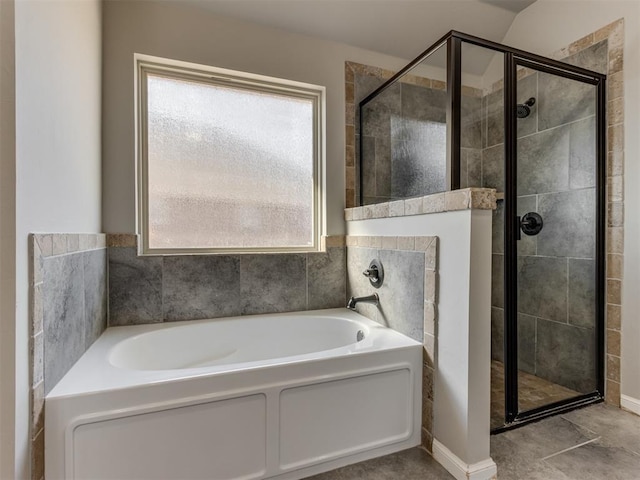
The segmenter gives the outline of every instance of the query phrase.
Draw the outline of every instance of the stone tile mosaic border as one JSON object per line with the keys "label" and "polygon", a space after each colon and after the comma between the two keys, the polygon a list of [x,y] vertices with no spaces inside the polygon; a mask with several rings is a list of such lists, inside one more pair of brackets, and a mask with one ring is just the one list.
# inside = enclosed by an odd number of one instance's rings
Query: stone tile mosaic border
{"label": "stone tile mosaic border", "polygon": [[606,249],[606,315],[605,401],[610,404],[620,407],[620,374],[621,352],[620,343],[624,245],[624,86],[624,19],[619,19],[574,42],[552,54],[552,58],[560,60],[606,40],[608,48],[607,91],[607,222]]}
{"label": "stone tile mosaic border", "polygon": [[355,247],[372,248],[383,250],[391,250],[423,252],[425,256],[424,287],[423,344],[422,432],[422,446],[430,452],[432,451],[433,433],[433,387],[434,383],[437,339],[437,290],[438,286],[437,271],[438,237],[434,236],[357,236],[347,235],[346,240],[347,249]]}
{"label": "stone tile mosaic border", "polygon": [[31,433],[31,480],[40,480],[44,478],[44,403],[45,399],[44,376],[44,296],[43,259],[49,257],[106,248],[106,236],[102,234],[30,234],[29,239],[29,307],[30,329],[30,399],[31,421],[30,429]]}
{"label": "stone tile mosaic border", "polygon": [[[137,247],[138,237],[136,234],[127,234],[115,233],[115,234],[106,234],[106,247]],[[333,235],[331,236],[321,236],[321,250],[324,250],[328,247],[345,247],[345,235]],[[227,253],[223,254],[227,256]]]}
{"label": "stone tile mosaic border", "polygon": [[384,218],[446,212],[471,209],[490,210],[495,210],[497,198],[495,189],[473,187],[464,189],[445,192],[419,197],[380,203],[345,209],[345,221],[352,221],[377,218]]}

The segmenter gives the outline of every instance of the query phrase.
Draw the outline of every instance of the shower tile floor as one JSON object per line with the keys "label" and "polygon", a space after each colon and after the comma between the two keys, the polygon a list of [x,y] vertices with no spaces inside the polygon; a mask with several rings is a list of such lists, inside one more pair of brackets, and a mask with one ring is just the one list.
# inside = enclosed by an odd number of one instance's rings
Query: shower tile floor
{"label": "shower tile floor", "polygon": [[[491,455],[498,467],[498,480],[640,480],[640,417],[608,405],[598,404],[549,418],[491,437]],[[429,480],[454,479],[421,448],[414,448],[311,477],[314,480]]]}
{"label": "shower tile floor", "polygon": [[[525,372],[519,370],[518,375],[519,384],[518,393],[521,412],[562,400],[577,396],[580,393]],[[504,367],[502,362],[496,361],[492,361],[491,372],[491,427],[492,429],[503,425],[505,416],[504,381]]]}

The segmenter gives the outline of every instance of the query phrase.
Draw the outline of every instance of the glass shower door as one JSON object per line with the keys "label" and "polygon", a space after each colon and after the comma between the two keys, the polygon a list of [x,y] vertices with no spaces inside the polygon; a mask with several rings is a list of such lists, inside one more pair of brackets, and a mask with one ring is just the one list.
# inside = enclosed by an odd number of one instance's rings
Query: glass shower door
{"label": "glass shower door", "polygon": [[598,88],[592,81],[557,69],[516,61],[513,135],[515,139],[512,173],[516,181],[506,181],[506,199],[513,202],[511,222],[512,241],[506,256],[515,292],[506,301],[507,329],[511,331],[511,342],[507,341],[507,356],[512,370],[505,372],[515,384],[517,367],[517,392],[512,403],[512,416],[545,408],[597,392],[600,388],[599,322],[602,317],[598,310],[599,300],[598,268],[599,224],[597,195],[601,172],[597,169]]}

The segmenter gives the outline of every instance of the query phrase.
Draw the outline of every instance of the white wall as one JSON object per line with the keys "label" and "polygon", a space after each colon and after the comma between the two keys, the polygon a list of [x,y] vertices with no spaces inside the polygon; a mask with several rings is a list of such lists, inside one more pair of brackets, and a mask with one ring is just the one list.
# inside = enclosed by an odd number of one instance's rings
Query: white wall
{"label": "white wall", "polygon": [[434,391],[433,431],[434,439],[441,443],[467,465],[490,461],[489,443],[490,373],[491,222],[493,213],[489,210],[462,210],[442,213],[347,222],[348,235],[394,235],[405,236],[438,235],[437,349]]}
{"label": "white wall", "polygon": [[15,5],[15,70],[16,142],[15,165],[16,172],[15,225],[15,315],[2,319],[3,325],[15,325],[15,381],[3,386],[3,392],[15,390],[15,466],[2,468],[13,468],[15,474],[5,478],[27,478],[29,467],[29,332],[28,309],[28,236],[29,232],[101,232],[101,4],[99,0],[63,1],[54,2],[18,0]]}
{"label": "white wall", "polygon": [[133,53],[141,53],[322,85],[327,88],[327,233],[338,234],[344,231],[343,213],[345,193],[344,165],[345,143],[344,61],[349,60],[396,70],[405,65],[406,61],[344,45],[216,16],[203,10],[183,5],[168,5],[161,2],[106,2],[104,6],[104,85],[103,208],[104,228],[106,232],[135,232],[134,82],[133,75]]}
{"label": "white wall", "polygon": [[539,0],[518,15],[503,40],[505,44],[543,55],[547,55],[620,18],[624,18],[625,25],[624,64],[625,124],[625,189],[625,239],[622,320],[622,380],[621,389],[624,394],[640,400],[640,300],[638,289],[640,278],[640,216],[638,212],[640,205],[640,137],[638,133],[640,129],[640,34],[640,0],[602,0],[598,1],[576,0]]}

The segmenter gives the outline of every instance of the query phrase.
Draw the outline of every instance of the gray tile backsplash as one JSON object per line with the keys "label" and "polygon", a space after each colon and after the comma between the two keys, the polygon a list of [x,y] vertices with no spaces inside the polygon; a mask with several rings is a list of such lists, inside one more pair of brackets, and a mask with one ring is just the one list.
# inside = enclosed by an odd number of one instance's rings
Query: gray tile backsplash
{"label": "gray tile backsplash", "polygon": [[[380,302],[378,306],[366,303],[356,304],[357,311],[371,319],[402,333],[421,342],[432,332],[425,332],[425,302],[436,304],[436,299],[430,285],[435,274],[436,252],[433,242],[438,241],[433,237],[373,237],[377,246],[371,246],[348,244],[347,251],[347,296],[367,296],[377,292]],[[374,259],[379,259],[383,266],[385,275],[383,285],[376,289],[362,273]],[[399,248],[382,247],[384,241],[389,240]],[[356,240],[361,237],[348,237]]]}
{"label": "gray tile backsplash", "polygon": [[136,247],[110,246],[109,251],[109,299],[110,325],[122,325],[211,318],[266,313],[332,308],[346,305],[345,248],[341,246],[328,246],[326,252],[291,254],[197,255],[153,257],[137,255]]}
{"label": "gray tile backsplash", "polygon": [[107,318],[108,314],[107,307],[108,300],[107,289],[107,252],[105,247],[100,249],[83,252],[84,283],[85,339],[85,346],[89,346],[98,339],[107,326]]}
{"label": "gray tile backsplash", "polygon": [[139,257],[135,247],[110,247],[108,252],[109,258],[109,325],[127,325],[131,324],[161,322],[163,318],[162,305],[162,257]]}
{"label": "gray tile backsplash", "polygon": [[83,254],[70,254],[57,256],[44,259],[43,265],[44,297],[44,368],[45,394],[49,392],[80,357],[85,350],[85,322],[84,299]]}
{"label": "gray tile backsplash", "polygon": [[240,301],[240,256],[198,256],[186,255],[182,256],[166,257],[162,259],[162,302],[163,318],[170,321],[177,320],[187,320],[197,318],[211,318],[225,316],[233,316],[241,314]]}
{"label": "gray tile backsplash", "polygon": [[[378,318],[380,322],[406,335],[419,341],[423,339],[424,307],[424,277],[425,267],[424,252],[403,251],[395,250],[379,250],[379,259],[385,267],[385,280],[382,286],[377,290],[381,300]],[[369,267],[367,262],[365,268]]]}
{"label": "gray tile backsplash", "polygon": [[251,314],[305,310],[307,306],[307,284],[306,277],[307,273],[306,254],[283,254],[279,255],[250,255],[242,256],[240,264],[240,287],[241,311],[243,315]]}
{"label": "gray tile backsplash", "polygon": [[[31,318],[33,369],[32,377],[34,392],[41,390],[45,395],[52,389],[104,330],[107,324],[107,261],[104,234],[35,234],[30,236],[31,264]],[[33,404],[35,409],[43,399],[33,397]],[[44,382],[42,389],[37,388],[39,382]]]}

